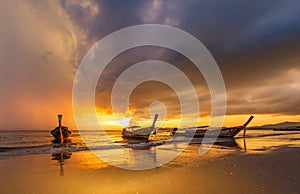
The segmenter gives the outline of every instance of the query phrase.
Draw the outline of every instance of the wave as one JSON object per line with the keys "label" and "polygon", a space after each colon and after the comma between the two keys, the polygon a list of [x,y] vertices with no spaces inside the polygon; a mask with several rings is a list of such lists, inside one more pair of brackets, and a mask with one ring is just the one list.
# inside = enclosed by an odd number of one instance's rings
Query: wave
{"label": "wave", "polygon": [[29,146],[25,146],[9,147],[0,147],[0,152],[4,152],[16,150],[32,149],[47,147],[51,146],[53,144],[46,144],[42,145]]}
{"label": "wave", "polygon": [[67,151],[70,152],[77,152],[90,150],[93,151],[103,150],[118,149],[122,148],[143,149],[147,149],[156,146],[162,145],[167,142],[147,142],[149,143],[131,144],[120,144],[104,145],[86,146],[85,144],[81,144],[79,145],[75,143],[62,144],[57,144],[53,143],[41,145],[29,146],[7,147],[0,147],[0,159],[3,159],[8,158],[14,156],[23,156],[27,155],[44,154],[55,154]]}
{"label": "wave", "polygon": [[[264,134],[250,135],[246,135],[246,138],[254,138],[269,137],[284,136],[291,135],[295,135],[300,134],[299,132],[289,132],[287,133],[278,133]],[[237,136],[239,137],[235,137],[235,139],[245,138],[242,136]]]}

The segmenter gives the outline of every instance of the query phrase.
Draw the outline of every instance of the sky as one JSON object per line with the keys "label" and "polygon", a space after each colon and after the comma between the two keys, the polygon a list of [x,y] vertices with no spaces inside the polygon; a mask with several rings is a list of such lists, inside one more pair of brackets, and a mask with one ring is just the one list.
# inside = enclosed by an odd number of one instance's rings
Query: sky
{"label": "sky", "polygon": [[[251,113],[256,116],[251,125],[257,125],[288,121],[300,121],[300,22],[300,5],[297,0],[261,1],[246,1],[231,0],[227,1],[189,0],[128,0],[124,1],[116,0],[80,0],[69,1],[65,0],[17,1],[0,1],[0,129],[51,129],[58,124],[56,115],[61,112],[64,116],[64,124],[73,129],[76,128],[72,108],[72,90],[76,72],[83,58],[93,45],[111,33],[126,27],[143,24],[160,24],[172,26],[188,32],[204,44],[216,61],[222,74],[226,88],[227,104],[225,125],[241,125]],[[211,99],[208,87],[203,76],[188,59],[176,52],[165,48],[150,46],[134,48],[120,54],[109,63],[99,79],[96,91],[95,106],[103,121],[109,125],[112,119],[111,98],[112,87],[122,72],[136,63],[147,60],[162,60],[172,64],[186,74],[197,92],[200,109],[200,124],[208,123],[211,112]],[[178,121],[181,112],[179,102],[175,92],[167,85],[154,81],[142,83],[133,90],[130,97],[130,116],[141,120],[150,118],[148,111],[150,104],[154,101],[163,102],[166,110],[166,124],[171,126]]]}

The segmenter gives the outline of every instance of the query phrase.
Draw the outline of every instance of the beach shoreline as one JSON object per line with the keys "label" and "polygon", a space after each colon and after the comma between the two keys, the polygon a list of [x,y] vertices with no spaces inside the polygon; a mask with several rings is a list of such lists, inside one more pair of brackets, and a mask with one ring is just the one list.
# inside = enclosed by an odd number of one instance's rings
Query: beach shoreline
{"label": "beach shoreline", "polygon": [[122,169],[106,164],[99,159],[90,151],[74,152],[69,160],[63,161],[63,176],[61,176],[59,162],[55,160],[51,160],[51,156],[46,154],[25,156],[19,156],[8,159],[4,159],[0,160],[0,165],[1,179],[0,183],[1,193],[116,193],[224,193],[297,193],[300,189],[299,181],[300,169],[300,151],[299,147],[282,146],[276,147],[270,150],[265,150],[249,153],[241,151],[227,151],[225,155],[220,151],[219,156],[214,149],[201,157],[198,153],[199,145],[191,145],[174,160],[159,167],[150,170],[136,171]]}

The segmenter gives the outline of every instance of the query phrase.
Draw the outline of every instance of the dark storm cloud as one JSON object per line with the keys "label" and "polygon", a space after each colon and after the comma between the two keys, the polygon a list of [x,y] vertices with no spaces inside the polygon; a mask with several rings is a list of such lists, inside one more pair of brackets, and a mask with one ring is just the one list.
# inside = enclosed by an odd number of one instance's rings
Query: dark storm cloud
{"label": "dark storm cloud", "polygon": [[296,24],[300,18],[299,14],[300,7],[298,1],[239,1],[186,1],[185,8],[185,13],[181,22],[181,27],[190,32],[206,44],[207,46],[221,55],[239,52],[245,52],[245,50],[257,46],[259,47],[282,36],[296,35],[299,34],[300,26]]}
{"label": "dark storm cloud", "polygon": [[[246,88],[247,94],[258,99],[262,98],[260,93],[255,89],[259,88],[269,95],[273,90],[268,89],[288,85],[299,80],[287,80],[288,72],[294,69],[299,70],[300,59],[297,54],[300,49],[300,13],[300,4],[296,1],[243,1],[234,0],[228,1],[170,0],[164,0],[142,1],[136,0],[122,1],[114,0],[110,1],[93,1],[99,8],[99,12],[91,19],[82,16],[92,8],[80,5],[68,6],[68,1],[62,1],[62,5],[70,15],[74,23],[85,30],[87,34],[87,41],[93,42],[99,40],[108,34],[124,27],[146,23],[154,23],[172,25],[180,28],[190,33],[199,39],[210,51],[216,59],[223,74],[228,94],[228,114],[235,114],[248,112],[263,113],[276,113],[299,114],[300,110],[295,108],[289,110],[289,106],[274,102],[285,97],[300,93],[292,88],[286,87],[285,94],[278,96],[275,100],[267,95],[267,97],[256,101],[268,106],[276,106],[273,112],[268,108],[259,111],[254,108],[243,108],[237,99],[237,95],[229,95],[233,93],[241,93],[242,98],[246,96],[242,93]],[[135,51],[137,56],[146,56],[133,59],[133,54],[126,59],[120,58],[117,65],[113,65],[103,74],[102,78],[112,85],[121,72],[132,62],[154,58],[153,53]],[[188,74],[196,87],[204,86],[194,82],[199,76],[192,67],[172,53],[165,52],[158,54],[164,58],[169,58],[170,63],[175,64]],[[300,100],[294,98],[286,103],[292,106],[299,104]],[[259,103],[255,103],[251,107],[257,107]],[[201,94],[207,97],[209,92]],[[98,91],[105,91],[101,86]],[[106,96],[111,92],[106,90]],[[209,100],[201,99],[207,103]]]}
{"label": "dark storm cloud", "polygon": [[[252,88],[249,92],[247,89],[238,90],[230,92],[228,104],[230,108],[230,114],[245,114],[251,112],[262,114],[266,113],[275,114],[295,115],[299,114],[299,107],[300,105],[299,98],[296,96],[299,95],[299,84],[295,87],[288,85],[283,84],[278,86],[266,85],[263,87]],[[243,109],[240,108],[240,105],[243,105]],[[239,96],[238,98],[233,96]]]}
{"label": "dark storm cloud", "polygon": [[[221,54],[227,54],[244,51],[243,50],[278,40],[282,37],[298,35],[300,31],[300,25],[296,25],[300,19],[299,11],[300,6],[297,0],[285,1],[243,1],[233,0],[224,2],[220,0],[214,1],[208,1],[190,0],[186,1],[178,0],[160,0],[146,1],[134,0],[120,1],[116,0],[104,1],[91,1],[94,3],[85,7],[80,4],[70,4],[70,2],[65,0],[60,2],[69,14],[74,23],[87,31],[89,39],[94,40],[98,40],[102,38],[106,35],[121,28],[144,23],[152,23],[165,24],[174,25],[193,34],[209,48]],[[91,11],[93,4],[99,6],[99,12],[92,19],[88,17],[86,13]]]}
{"label": "dark storm cloud", "polygon": [[[98,41],[106,35],[121,28],[126,27],[132,25],[141,23],[141,20],[138,16],[138,12],[141,8],[144,3],[143,1],[118,1],[114,0],[106,1],[88,1],[93,2],[88,5],[84,6],[80,3],[70,3],[70,1],[62,0],[61,3],[62,7],[66,10],[74,24],[78,26],[85,31],[88,41]],[[94,7],[99,7],[93,18],[88,16],[91,11]]]}

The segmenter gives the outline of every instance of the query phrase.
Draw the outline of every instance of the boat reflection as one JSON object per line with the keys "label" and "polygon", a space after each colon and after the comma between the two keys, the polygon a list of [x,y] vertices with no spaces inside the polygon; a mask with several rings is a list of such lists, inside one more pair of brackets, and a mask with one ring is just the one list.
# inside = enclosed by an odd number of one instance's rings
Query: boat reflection
{"label": "boat reflection", "polygon": [[[195,149],[198,149],[198,146],[193,146],[185,148],[184,147],[185,142],[179,138],[170,144],[165,144],[165,145],[150,141],[151,142],[145,143],[127,144],[125,148],[128,148],[124,154],[124,157],[127,158],[126,161],[120,162],[120,167],[139,169],[144,169],[151,168],[154,166],[158,166],[162,161],[166,161],[174,155],[178,154],[183,147],[184,151],[183,155],[188,156],[194,157],[195,153]],[[213,148],[211,154],[214,153],[219,154],[220,152],[215,150],[225,149],[230,150],[243,151],[246,147],[241,144],[236,142],[235,138],[218,138],[215,142],[212,138],[211,144],[213,144]],[[203,143],[203,138],[192,138],[190,143],[191,145],[195,144],[199,144],[199,146],[204,146],[210,144],[209,140]],[[221,152],[225,154],[229,152],[227,152]],[[136,139],[134,142],[138,142]]]}
{"label": "boat reflection", "polygon": [[[246,138],[237,138],[239,139],[233,138],[218,138],[214,143],[212,140],[213,147],[223,149],[230,149],[239,150],[245,152],[247,151],[246,142]],[[193,138],[193,141],[192,139],[191,144],[203,144],[202,142],[203,138]],[[209,141],[208,142],[209,144]]]}
{"label": "boat reflection", "polygon": [[245,153],[247,151],[246,142],[246,138],[244,136],[243,141],[244,149]]}
{"label": "boat reflection", "polygon": [[[239,144],[238,145],[234,138],[218,138],[214,143],[212,139],[212,143],[217,146],[227,147],[231,148],[229,147],[235,148],[233,147],[240,148],[241,148]],[[201,144],[203,139],[204,138],[193,138],[191,142],[191,144]]]}
{"label": "boat reflection", "polygon": [[65,160],[67,160],[71,158],[72,154],[72,152],[70,152],[67,144],[66,144],[62,146],[53,146],[52,155],[52,159],[50,160],[57,160],[57,165],[59,165],[60,169],[60,176],[64,176],[64,170]]}
{"label": "boat reflection", "polygon": [[133,147],[129,149],[126,149],[127,161],[120,165],[120,167],[123,167],[127,169],[132,169],[136,170],[145,169],[150,169],[156,166],[158,166],[157,152],[156,147],[143,146],[139,146],[137,147]]}
{"label": "boat reflection", "polygon": [[[136,139],[123,139],[123,148],[111,147],[94,147],[93,152],[87,151],[78,151],[69,145],[67,144],[60,146],[53,146],[52,155],[52,160],[57,161],[55,165],[59,166],[60,176],[64,176],[64,168],[66,164],[66,160],[68,160],[73,156],[71,151],[80,152],[80,157],[78,158],[79,155],[74,155],[76,163],[85,168],[91,168],[95,169],[106,168],[112,165],[126,169],[132,169],[136,170],[145,169],[150,169],[156,166],[160,166],[164,161],[180,152],[177,152],[184,148],[185,142],[178,138],[177,140],[171,143],[167,144],[161,141],[147,141]],[[217,148],[217,155],[220,149],[237,150],[243,150],[244,147],[239,138],[238,140],[231,138],[218,138],[213,144],[214,148],[211,153],[213,153]],[[194,157],[197,149],[198,149],[198,145],[187,148],[183,155]],[[203,138],[193,138],[190,144],[197,144],[201,145]],[[225,152],[222,152],[225,154],[229,152]]]}
{"label": "boat reflection", "polygon": [[147,139],[143,139],[133,138],[123,137],[123,142],[129,144],[136,144],[149,143],[149,140]]}

